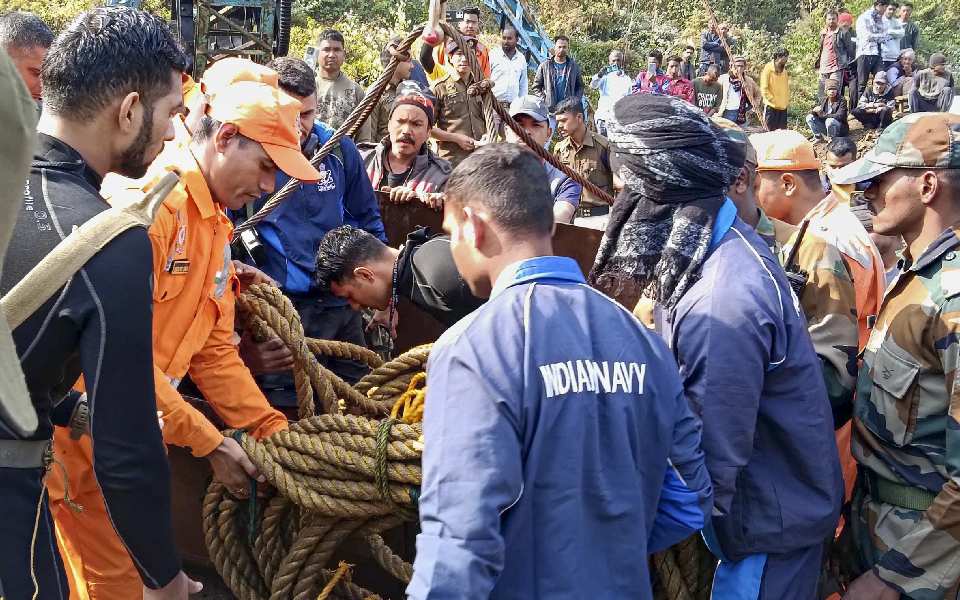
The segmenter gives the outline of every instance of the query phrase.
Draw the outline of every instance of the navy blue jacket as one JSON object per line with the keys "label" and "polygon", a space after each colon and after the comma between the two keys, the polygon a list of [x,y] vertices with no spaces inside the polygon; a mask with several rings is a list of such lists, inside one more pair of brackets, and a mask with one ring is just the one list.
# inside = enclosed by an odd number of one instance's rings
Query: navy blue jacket
{"label": "navy blue jacket", "polygon": [[647,554],[677,542],[700,528],[711,505],[710,482],[699,446],[700,426],[686,404],[674,361],[665,345],[617,303],[586,285],[576,261],[550,255],[514,263],[499,276],[488,302],[447,330],[434,345],[427,369],[428,387],[424,424],[423,481],[414,575],[406,593],[414,599],[651,599]]}
{"label": "navy blue jacket", "polygon": [[824,386],[820,364],[806,329],[806,320],[780,266],[754,230],[738,219],[731,218],[732,224],[718,240],[706,260],[700,278],[681,299],[663,327],[680,367],[686,398],[703,423],[703,448],[714,487],[715,502],[712,523],[725,558],[735,561],[754,553],[784,553],[818,544],[829,538],[837,522],[843,491],[831,409]]}
{"label": "navy blue jacket", "polygon": [[[378,204],[357,148],[346,136],[340,143],[342,158],[335,153],[328,155],[318,169],[322,178],[316,183],[300,183],[297,190],[256,227],[266,251],[266,262],[258,267],[279,283],[286,293],[303,294],[316,292],[314,278],[316,254],[320,241],[327,232],[344,224],[350,224],[366,230],[386,243],[386,238]],[[333,135],[333,130],[318,121],[313,129],[322,145]],[[237,224],[247,219],[247,210],[231,211],[231,218]],[[276,187],[277,191],[291,178],[278,170]],[[325,304],[347,304],[342,300],[327,295]],[[265,196],[253,204],[253,212],[259,210],[267,200]]]}

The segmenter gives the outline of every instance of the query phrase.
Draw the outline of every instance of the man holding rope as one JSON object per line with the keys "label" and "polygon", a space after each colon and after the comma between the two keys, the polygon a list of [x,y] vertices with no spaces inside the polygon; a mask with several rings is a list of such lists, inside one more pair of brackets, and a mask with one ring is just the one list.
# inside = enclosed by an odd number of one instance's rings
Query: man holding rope
{"label": "man holding rope", "polygon": [[714,580],[714,599],[809,600],[815,596],[824,542],[831,536],[838,518],[843,489],[833,430],[833,420],[819,365],[798,302],[779,263],[756,232],[737,217],[737,208],[724,194],[741,173],[746,150],[687,102],[665,96],[638,94],[617,103],[609,130],[615,167],[625,187],[616,202],[590,278],[602,288],[642,291],[659,305],[657,328],[668,341],[681,370],[685,397],[704,425],[703,447],[714,488],[714,505],[704,533],[710,549],[720,561]]}
{"label": "man holding rope", "polygon": [[[44,489],[54,423],[64,424],[70,419],[69,402],[61,400],[82,374],[87,389],[88,429],[92,450],[85,478],[73,477],[72,484],[102,493],[103,525],[117,541],[117,550],[130,566],[129,594],[122,598],[181,599],[201,588],[181,571],[171,529],[169,470],[157,422],[151,344],[150,246],[146,231],[133,227],[111,240],[82,267],[63,288],[13,332],[31,397],[40,417],[40,425],[33,435],[16,435],[6,424],[1,435],[0,492],[3,511],[0,533],[4,551],[0,574],[6,598],[67,599],[69,590]],[[170,117],[182,109],[181,76],[187,60],[161,19],[134,9],[115,8],[86,11],[63,31],[48,53],[41,73],[44,107],[39,127],[39,144],[28,180],[18,184],[23,193],[21,208],[4,268],[0,291],[7,292],[74,229],[109,208],[97,189],[108,171],[139,178],[173,134]]]}
{"label": "man holding rope", "polygon": [[[183,143],[168,145],[139,186],[148,191],[167,171],[177,172],[182,180],[163,204],[148,234],[152,245],[153,284],[154,366],[157,406],[164,414],[163,438],[167,443],[190,449],[194,456],[208,458],[215,478],[235,497],[248,498],[252,480],[265,482],[235,439],[223,437],[218,428],[181,396],[177,386],[187,373],[226,425],[262,439],[288,426],[283,414],[271,408],[239,356],[234,339],[234,304],[239,285],[230,257],[229,242],[232,227],[223,209],[238,209],[253,198],[273,191],[278,168],[307,183],[320,177],[301,152],[297,123],[302,104],[275,86],[261,81],[239,81],[210,90],[209,107],[189,135],[179,119],[174,122]],[[79,515],[69,509],[65,488],[55,516],[76,587],[85,586],[90,599],[137,598],[134,564],[125,558],[121,543],[110,526],[97,487],[70,488],[86,509]],[[67,431],[57,430],[57,453],[73,481],[90,469],[90,446],[87,440],[72,441]]]}

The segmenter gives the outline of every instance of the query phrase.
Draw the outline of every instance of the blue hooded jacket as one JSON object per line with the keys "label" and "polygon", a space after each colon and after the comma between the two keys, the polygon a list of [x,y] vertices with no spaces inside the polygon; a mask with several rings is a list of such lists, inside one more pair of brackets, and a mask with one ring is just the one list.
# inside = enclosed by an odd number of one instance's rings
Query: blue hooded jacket
{"label": "blue hooded jacket", "polygon": [[407,594],[413,599],[651,599],[647,554],[682,540],[701,527],[712,503],[709,478],[699,446],[700,426],[685,401],[675,362],[664,343],[618,304],[587,285],[577,264],[569,258],[545,256],[514,263],[499,276],[488,302],[447,330],[434,345],[428,365],[428,388],[424,422],[423,481],[415,569]]}
{"label": "blue hooded jacket", "polygon": [[715,553],[733,562],[751,555],[787,553],[819,544],[830,537],[836,525],[844,491],[830,408],[819,362],[808,333],[805,318],[783,270],[754,230],[735,217],[735,209],[729,199],[717,219],[730,218],[725,229],[717,231],[698,280],[667,315],[662,313],[658,328],[664,333],[679,364],[686,397],[703,424],[703,448],[714,488],[715,502],[708,542]]}
{"label": "blue hooded jacket", "polygon": [[[384,227],[380,217],[379,206],[357,148],[347,136],[340,141],[341,152],[328,155],[318,169],[321,177],[317,183],[300,183],[297,190],[256,227],[266,251],[266,262],[258,267],[279,283],[285,292],[296,294],[318,293],[313,280],[317,248],[324,235],[329,231],[344,224],[349,224],[366,230],[386,243]],[[312,131],[318,135],[320,147],[332,136],[333,130],[324,124],[316,122]],[[247,210],[230,211],[230,218],[237,224],[247,219]],[[278,170],[276,186],[277,191],[291,178]],[[325,296],[325,304],[334,305],[347,302],[331,296]],[[266,203],[266,195],[252,205],[252,212],[256,212]]]}

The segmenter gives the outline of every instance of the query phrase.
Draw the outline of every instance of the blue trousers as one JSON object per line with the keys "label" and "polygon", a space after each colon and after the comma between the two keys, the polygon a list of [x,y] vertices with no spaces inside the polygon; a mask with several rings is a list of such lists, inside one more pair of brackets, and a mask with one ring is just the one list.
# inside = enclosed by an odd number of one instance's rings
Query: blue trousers
{"label": "blue trousers", "polygon": [[0,582],[5,600],[28,600],[33,597],[34,589],[31,573],[35,575],[39,588],[38,600],[68,600],[69,588],[54,532],[54,525],[45,493],[41,504],[38,529],[33,549],[33,566],[31,571],[31,545],[39,500],[44,491],[42,485],[43,469],[22,469],[0,468],[0,541],[3,558],[0,562]]}
{"label": "blue trousers", "polygon": [[768,555],[761,583],[759,600],[815,600],[817,596],[818,584],[821,568],[823,545],[818,545],[784,554]]}
{"label": "blue trousers", "polygon": [[838,136],[841,128],[841,124],[837,119],[831,118],[823,119],[808,113],[806,117],[806,121],[812,132],[817,135],[826,136],[833,138]]}
{"label": "blue trousers", "polygon": [[752,555],[736,563],[721,563],[715,574],[711,596],[711,600],[817,600],[818,580],[820,575],[823,544],[783,554]]}

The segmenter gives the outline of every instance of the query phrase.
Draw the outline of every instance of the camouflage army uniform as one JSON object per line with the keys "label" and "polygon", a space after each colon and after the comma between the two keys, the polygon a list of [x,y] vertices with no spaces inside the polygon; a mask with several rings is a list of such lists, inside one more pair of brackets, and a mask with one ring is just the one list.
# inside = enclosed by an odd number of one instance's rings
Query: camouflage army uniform
{"label": "camouflage army uniform", "polygon": [[811,276],[800,297],[801,304],[808,318],[809,330],[817,352],[823,362],[824,376],[837,423],[845,423],[835,431],[845,486],[845,501],[852,499],[857,473],[856,462],[851,453],[851,425],[848,421],[851,413],[854,389],[859,368],[858,354],[867,344],[871,324],[878,311],[885,286],[885,276],[882,259],[866,231],[849,209],[831,194],[807,214],[810,224],[797,256],[798,266]]}
{"label": "camouflage army uniform", "polygon": [[[467,90],[470,83],[463,80],[456,72],[439,79],[433,86],[433,91],[436,97],[435,107],[436,127],[446,132],[462,134],[479,141],[486,132],[486,124],[481,97],[468,95]],[[450,162],[454,167],[471,153],[453,142],[438,142],[438,156]]]}
{"label": "camouflage army uniform", "polygon": [[[821,359],[828,396],[836,414],[851,405],[857,370],[858,335],[857,320],[859,315],[852,271],[848,260],[833,241],[832,231],[822,229],[811,222],[806,232],[796,257],[796,265],[809,276],[799,299],[807,319],[808,329],[817,354]],[[796,241],[797,231],[783,244],[781,262],[788,255]]]}
{"label": "camouflage army uniform", "polygon": [[[853,513],[854,533],[863,570],[873,568],[880,578],[914,600],[932,600],[955,596],[960,572],[960,395],[955,376],[960,358],[960,225],[946,229],[919,257],[905,257],[900,272],[887,291],[865,351],[858,381],[854,418],[853,454],[862,468]],[[960,168],[960,116],[918,113],[904,118],[885,129],[875,148],[862,159],[838,171],[840,184],[867,180],[890,168]]]}
{"label": "camouflage army uniform", "polygon": [[[876,564],[881,578],[918,600],[942,598],[945,589],[953,585],[960,575],[960,425],[957,421],[960,405],[954,379],[960,353],[960,237],[956,228],[945,231],[935,243],[895,279],[884,301],[864,356],[864,365],[858,384],[852,452],[862,468],[863,485],[855,507],[857,542],[865,569]],[[875,499],[887,481],[913,487],[915,498],[898,504],[912,504],[911,509]]]}

